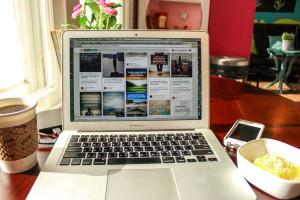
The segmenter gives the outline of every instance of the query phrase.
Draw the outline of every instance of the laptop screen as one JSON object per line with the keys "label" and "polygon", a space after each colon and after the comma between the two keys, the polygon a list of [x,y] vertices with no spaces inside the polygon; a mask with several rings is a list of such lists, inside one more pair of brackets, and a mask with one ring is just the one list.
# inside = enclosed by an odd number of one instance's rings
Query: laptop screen
{"label": "laptop screen", "polygon": [[169,120],[196,120],[201,119],[201,39],[184,38],[102,38],[70,38],[70,120],[75,122],[92,121],[146,121]]}

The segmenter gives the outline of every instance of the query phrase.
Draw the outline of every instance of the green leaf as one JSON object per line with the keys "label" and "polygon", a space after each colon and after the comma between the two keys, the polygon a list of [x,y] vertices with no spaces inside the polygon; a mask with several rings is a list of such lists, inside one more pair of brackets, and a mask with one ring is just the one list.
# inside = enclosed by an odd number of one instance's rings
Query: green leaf
{"label": "green leaf", "polygon": [[103,24],[99,26],[99,29],[105,29],[107,27]]}
{"label": "green leaf", "polygon": [[99,23],[103,24],[108,18],[109,16],[110,15],[104,12],[102,12],[101,15],[101,22]]}
{"label": "green leaf", "polygon": [[82,16],[79,22],[80,26],[84,28],[88,25],[86,25],[87,19],[87,17],[86,16]]}
{"label": "green leaf", "polygon": [[91,23],[94,23],[92,22],[96,20],[95,14],[93,12],[91,15]]}
{"label": "green leaf", "polygon": [[108,30],[109,28],[114,26],[117,22],[117,18],[114,16],[110,16],[109,19],[107,27]]}
{"label": "green leaf", "polygon": [[70,26],[76,28],[80,28],[76,26],[71,24],[61,24],[62,27]]}
{"label": "green leaf", "polygon": [[93,13],[98,14],[100,13],[100,9],[99,5],[95,2],[93,1],[89,1],[88,5]]}
{"label": "green leaf", "polygon": [[115,8],[122,7],[122,5],[120,4],[111,4],[110,6],[111,8]]}
{"label": "green leaf", "polygon": [[122,28],[122,24],[115,24],[113,28],[114,29],[121,29]]}
{"label": "green leaf", "polygon": [[107,21],[105,20],[103,21],[101,21],[103,22],[98,25],[105,28],[100,28],[102,29],[106,29],[106,27]]}
{"label": "green leaf", "polygon": [[85,2],[84,5],[83,11],[83,15],[87,14],[86,13],[86,5],[87,5],[89,4]]}

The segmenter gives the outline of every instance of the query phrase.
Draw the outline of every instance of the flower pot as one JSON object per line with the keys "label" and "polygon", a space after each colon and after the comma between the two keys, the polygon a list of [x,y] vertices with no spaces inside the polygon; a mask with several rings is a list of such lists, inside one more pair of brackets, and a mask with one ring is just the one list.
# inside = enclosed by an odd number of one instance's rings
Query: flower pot
{"label": "flower pot", "polygon": [[292,42],[291,40],[282,40],[282,51],[286,51],[290,49]]}

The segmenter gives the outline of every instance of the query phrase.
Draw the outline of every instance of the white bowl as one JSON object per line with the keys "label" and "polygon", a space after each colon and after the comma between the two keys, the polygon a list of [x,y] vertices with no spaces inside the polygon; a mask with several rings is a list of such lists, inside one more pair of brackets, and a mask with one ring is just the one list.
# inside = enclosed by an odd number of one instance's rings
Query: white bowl
{"label": "white bowl", "polygon": [[237,154],[237,161],[238,169],[247,180],[258,188],[271,195],[277,198],[282,199],[289,199],[294,198],[300,195],[300,181],[291,181],[280,178],[264,170],[257,166],[252,163],[255,158],[261,157],[269,153],[270,154],[275,153],[300,167],[300,149],[294,147],[289,145],[282,142],[271,139],[259,139],[247,143],[243,145],[238,149]]}

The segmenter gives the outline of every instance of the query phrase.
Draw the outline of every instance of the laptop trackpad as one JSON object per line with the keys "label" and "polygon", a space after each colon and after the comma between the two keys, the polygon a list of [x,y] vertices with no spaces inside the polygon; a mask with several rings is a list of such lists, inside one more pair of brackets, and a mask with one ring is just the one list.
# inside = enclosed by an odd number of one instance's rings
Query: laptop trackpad
{"label": "laptop trackpad", "polygon": [[135,169],[113,170],[108,170],[108,180],[106,194],[106,200],[116,200],[120,199],[125,200],[154,200],[180,200],[179,194],[175,180],[173,172],[170,168],[166,168],[162,169]]}

